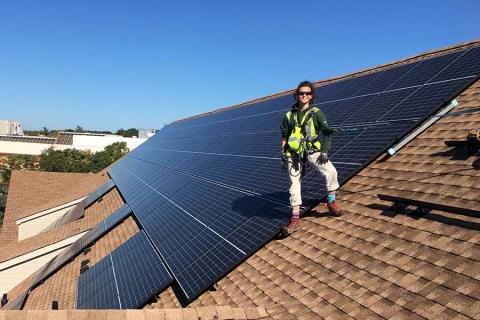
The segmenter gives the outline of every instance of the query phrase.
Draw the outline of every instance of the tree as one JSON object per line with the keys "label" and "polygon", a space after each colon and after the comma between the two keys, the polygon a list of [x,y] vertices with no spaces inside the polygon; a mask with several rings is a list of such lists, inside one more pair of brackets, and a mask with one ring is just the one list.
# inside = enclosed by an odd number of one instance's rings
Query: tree
{"label": "tree", "polygon": [[85,132],[85,131],[82,126],[77,125],[75,129],[75,132],[81,133]]}
{"label": "tree", "polygon": [[0,225],[2,225],[3,221],[3,217],[4,215],[7,197],[8,191],[8,185],[2,182],[0,185]]}
{"label": "tree", "polygon": [[135,136],[138,137],[138,129],[134,128],[131,128],[126,130],[122,128],[118,130],[117,130],[116,134],[125,137],[131,137]]}
{"label": "tree", "polygon": [[43,151],[40,156],[39,162],[36,157],[19,155],[8,157],[5,163],[0,164],[0,226],[3,220],[3,215],[5,207],[10,179],[12,170],[37,170],[39,165],[41,171],[60,172],[76,172],[80,173],[93,172],[99,172],[129,152],[126,142],[116,142],[108,146],[102,151],[92,154],[91,152],[74,149],[56,150],[53,147]]}
{"label": "tree", "polygon": [[40,168],[42,171],[59,172],[78,172],[82,173],[91,171],[91,159],[92,155],[91,152],[74,149],[56,150],[52,147],[43,151],[40,156]]}
{"label": "tree", "polygon": [[36,160],[33,156],[27,155],[14,155],[8,157],[5,163],[0,164],[0,171],[1,183],[9,183],[10,178],[12,170],[35,170],[35,164]]}
{"label": "tree", "polygon": [[99,172],[115,161],[119,159],[129,152],[129,150],[125,142],[116,142],[108,146],[102,151],[97,152],[93,154],[91,152],[74,149],[56,150],[53,147],[43,151],[40,157],[40,170],[54,172],[77,172],[81,173],[88,172]]}
{"label": "tree", "polygon": [[105,147],[104,151],[96,152],[98,153],[93,154],[92,159],[92,165],[91,167],[93,172],[98,172],[102,170],[108,166],[128,153],[130,151],[127,147],[126,142],[117,142]]}

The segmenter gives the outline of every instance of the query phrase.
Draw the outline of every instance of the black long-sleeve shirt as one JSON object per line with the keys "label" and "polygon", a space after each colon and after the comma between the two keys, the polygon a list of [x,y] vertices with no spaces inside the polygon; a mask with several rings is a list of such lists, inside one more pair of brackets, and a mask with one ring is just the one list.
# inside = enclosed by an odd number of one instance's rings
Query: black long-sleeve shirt
{"label": "black long-sleeve shirt", "polygon": [[[317,133],[322,135],[321,146],[321,152],[329,152],[331,145],[331,136],[332,130],[328,126],[327,119],[324,113],[320,110],[313,114],[312,120],[313,118],[315,128]],[[285,114],[283,121],[280,128],[282,139],[287,140],[293,128],[291,128],[291,122]],[[307,110],[303,111],[298,109],[297,105],[292,106],[292,115],[298,111],[301,120],[303,118],[306,112],[306,111],[316,106],[312,104]]]}

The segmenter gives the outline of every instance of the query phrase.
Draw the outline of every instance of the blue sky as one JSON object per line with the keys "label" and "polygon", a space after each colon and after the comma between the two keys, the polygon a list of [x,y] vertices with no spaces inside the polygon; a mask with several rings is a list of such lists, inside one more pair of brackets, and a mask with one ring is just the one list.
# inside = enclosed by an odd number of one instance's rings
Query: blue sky
{"label": "blue sky", "polygon": [[0,0],[0,119],[17,119],[28,129],[39,129],[45,126],[51,129],[73,128],[77,125],[95,130],[115,130],[121,127],[158,127],[173,120],[293,88],[301,79],[317,80],[343,74],[445,46],[480,38],[480,1],[430,0],[408,1],[187,1],[40,1],[14,1]]}

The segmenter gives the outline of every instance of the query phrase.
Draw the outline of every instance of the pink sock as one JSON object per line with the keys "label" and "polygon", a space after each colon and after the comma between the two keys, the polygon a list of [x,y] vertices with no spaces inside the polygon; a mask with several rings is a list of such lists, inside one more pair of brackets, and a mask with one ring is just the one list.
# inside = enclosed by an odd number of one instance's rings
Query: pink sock
{"label": "pink sock", "polygon": [[292,214],[292,220],[299,220],[300,217],[299,212],[300,211],[293,211]]}

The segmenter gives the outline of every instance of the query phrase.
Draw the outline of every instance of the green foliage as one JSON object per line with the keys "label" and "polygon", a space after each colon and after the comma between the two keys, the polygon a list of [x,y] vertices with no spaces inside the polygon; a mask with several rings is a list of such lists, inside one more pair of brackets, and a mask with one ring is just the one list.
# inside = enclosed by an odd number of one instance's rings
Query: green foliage
{"label": "green foliage", "polygon": [[91,168],[93,172],[98,172],[110,165],[112,163],[119,159],[129,152],[129,150],[127,147],[126,142],[116,142],[106,147],[105,147],[104,151],[98,152],[93,155],[91,160],[92,162],[92,166]]}
{"label": "green foliage", "polygon": [[[103,151],[93,153],[74,149],[58,150],[51,148],[44,150],[40,156],[39,165],[41,171],[58,172],[75,172],[79,173],[94,172],[99,172],[129,152],[126,142],[116,142],[106,147]],[[37,170],[36,164],[37,162],[36,157],[18,155],[8,157],[5,163],[0,164],[0,225],[2,224],[8,191],[8,187],[12,170]]]}
{"label": "green foliage", "polygon": [[0,182],[0,225],[2,225],[3,221],[3,219],[6,203],[8,191],[8,184],[2,182],[1,184]]}
{"label": "green foliage", "polygon": [[1,183],[8,183],[10,179],[12,169],[13,170],[35,170],[35,157],[28,155],[14,155],[8,157],[5,163],[0,164],[0,171]]}
{"label": "green foliage", "polygon": [[92,155],[91,152],[74,149],[56,150],[52,147],[43,151],[40,157],[40,168],[42,171],[57,172],[78,172],[82,173],[91,171],[91,159]]}
{"label": "green foliage", "polygon": [[115,133],[116,135],[120,135],[124,137],[131,137],[135,136],[138,137],[138,129],[133,128],[127,129],[126,130],[122,128]]}
{"label": "green foliage", "polygon": [[90,152],[73,149],[57,150],[50,148],[42,152],[40,159],[40,168],[42,171],[59,172],[78,172],[82,173],[87,172],[99,172],[129,152],[125,142],[116,142],[104,148],[104,151],[97,152],[93,154]]}

